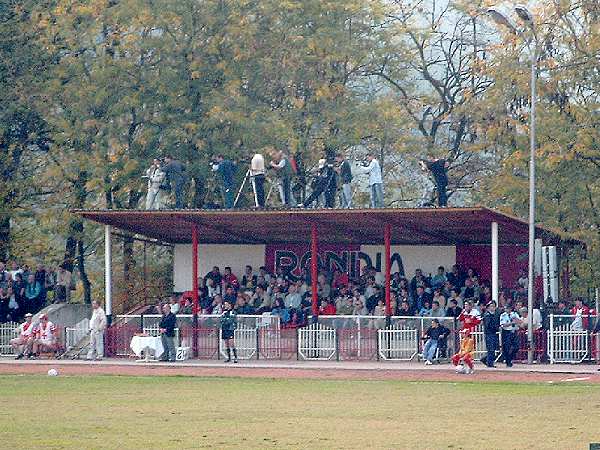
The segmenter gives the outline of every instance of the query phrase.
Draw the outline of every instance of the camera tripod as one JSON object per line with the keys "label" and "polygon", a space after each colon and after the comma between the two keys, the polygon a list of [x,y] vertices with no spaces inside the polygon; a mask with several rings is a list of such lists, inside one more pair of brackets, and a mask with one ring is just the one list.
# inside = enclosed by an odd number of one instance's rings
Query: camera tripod
{"label": "camera tripod", "polygon": [[[252,182],[252,178],[249,168],[245,175],[241,185],[235,197],[233,207],[237,207],[239,201],[242,194],[243,194],[247,184],[249,185],[252,192],[255,207],[259,207],[257,195],[254,187]],[[272,193],[275,186],[275,183],[266,176],[264,181],[269,183],[269,189],[265,197],[265,207],[268,203]]]}

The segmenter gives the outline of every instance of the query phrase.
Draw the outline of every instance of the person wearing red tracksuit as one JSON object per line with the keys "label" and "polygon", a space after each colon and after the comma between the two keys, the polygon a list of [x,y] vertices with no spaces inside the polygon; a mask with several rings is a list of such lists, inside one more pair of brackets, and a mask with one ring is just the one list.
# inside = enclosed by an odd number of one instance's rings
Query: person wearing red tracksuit
{"label": "person wearing red tracksuit", "polygon": [[462,329],[467,329],[473,331],[476,326],[481,322],[481,318],[479,313],[477,310],[473,309],[473,305],[471,301],[467,301],[464,305],[464,308],[457,320],[462,323]]}
{"label": "person wearing red tracksuit", "polygon": [[460,348],[459,352],[452,356],[452,364],[457,368],[461,360],[467,367],[467,373],[471,374],[474,372],[473,355],[474,357],[475,345],[474,340],[469,329],[465,328],[466,329],[461,330],[461,339]]}

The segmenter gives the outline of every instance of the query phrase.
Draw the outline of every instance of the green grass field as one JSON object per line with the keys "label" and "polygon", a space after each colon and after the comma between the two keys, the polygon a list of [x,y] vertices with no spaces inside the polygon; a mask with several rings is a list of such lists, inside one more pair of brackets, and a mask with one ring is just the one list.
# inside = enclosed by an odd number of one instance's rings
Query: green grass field
{"label": "green grass field", "polygon": [[[381,381],[332,381],[217,378],[91,376],[84,377],[0,376],[0,448],[7,449],[130,449],[253,448],[370,449],[374,448],[439,449],[480,448],[484,449],[515,448],[588,449],[588,442],[600,442],[600,385],[577,385],[407,382]],[[48,414],[40,416],[35,413],[39,407]]]}

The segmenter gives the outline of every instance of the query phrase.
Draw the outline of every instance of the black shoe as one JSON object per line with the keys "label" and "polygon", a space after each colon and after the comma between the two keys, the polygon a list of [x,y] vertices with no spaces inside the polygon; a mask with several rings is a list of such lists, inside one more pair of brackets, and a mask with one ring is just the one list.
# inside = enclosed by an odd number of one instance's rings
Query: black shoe
{"label": "black shoe", "polygon": [[23,355],[25,354],[22,353],[18,354],[15,358],[15,360],[19,360],[23,358],[25,356]]}
{"label": "black shoe", "polygon": [[508,367],[512,367],[514,365],[511,363],[506,363],[507,368]]}
{"label": "black shoe", "polygon": [[170,360],[166,358],[160,358],[159,361],[162,362],[167,362]]}
{"label": "black shoe", "polygon": [[236,357],[236,360],[235,358],[233,362],[237,364],[238,363],[238,359]]}
{"label": "black shoe", "polygon": [[225,360],[225,363],[227,363],[231,362],[231,358],[227,358],[229,359]]}

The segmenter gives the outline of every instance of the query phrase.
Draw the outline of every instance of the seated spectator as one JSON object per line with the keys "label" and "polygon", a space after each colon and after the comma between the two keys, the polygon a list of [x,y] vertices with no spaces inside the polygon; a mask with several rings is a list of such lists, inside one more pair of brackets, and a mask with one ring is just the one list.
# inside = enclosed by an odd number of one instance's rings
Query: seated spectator
{"label": "seated spectator", "polygon": [[401,316],[412,316],[414,315],[412,309],[407,301],[402,301],[398,310],[398,315]]}
{"label": "seated spectator", "polygon": [[254,314],[254,308],[250,305],[248,303],[247,299],[246,294],[239,292],[237,296],[235,304],[235,311],[237,314],[248,315]]}
{"label": "seated spectator", "polygon": [[296,287],[297,286],[293,285],[289,287],[288,294],[285,298],[285,304],[286,308],[291,309],[298,309],[301,307],[302,299],[301,295],[296,291]]}
{"label": "seated spectator", "polygon": [[24,275],[24,271],[23,269],[19,267],[18,263],[16,261],[12,261],[10,265],[10,269],[9,272],[14,282],[15,280],[16,282],[16,276],[17,274],[21,274],[24,281],[28,278]]}
{"label": "seated spectator", "polygon": [[331,294],[331,287],[327,282],[326,278],[324,274],[320,274],[318,277],[318,294],[319,298],[325,298],[329,299]]}
{"label": "seated spectator", "polygon": [[452,270],[451,272],[446,274],[446,276],[449,282],[456,288],[460,290],[464,285],[465,276],[463,274],[460,269],[458,265],[454,265],[452,266]]}
{"label": "seated spectator", "polygon": [[337,313],[337,315],[352,315],[354,310],[353,298],[347,295],[343,295],[338,297],[335,304]]}
{"label": "seated spectator", "polygon": [[271,274],[267,271],[266,267],[262,266],[259,269],[259,277],[263,277],[261,278],[267,283],[269,283],[271,279]]}
{"label": "seated spectator", "polygon": [[339,270],[335,270],[334,272],[332,284],[332,288],[336,290],[338,290],[343,287],[347,287],[349,280],[349,278],[347,273],[343,273]]}
{"label": "seated spectator", "polygon": [[221,284],[219,284],[211,278],[206,278],[205,281],[206,288],[208,297],[213,298],[217,295],[221,295],[222,293],[222,289]]}
{"label": "seated spectator", "polygon": [[232,272],[232,271],[231,267],[225,267],[224,271],[223,280],[223,284],[224,288],[231,287],[235,290],[239,289],[239,282],[237,278]]}
{"label": "seated spectator", "polygon": [[423,356],[426,365],[431,365],[435,356],[438,346],[441,340],[445,340],[449,334],[449,330],[441,325],[438,319],[433,319],[431,322],[431,326],[426,330],[423,337],[426,341],[423,351]]}
{"label": "seated spectator", "polygon": [[[222,285],[223,278],[220,272],[220,270],[218,266],[214,266],[211,272],[207,273],[204,278],[205,282],[210,279],[213,282],[209,285],[212,286],[215,290],[218,286],[219,290]],[[217,292],[221,294],[221,291]],[[208,282],[206,285],[209,286]]]}
{"label": "seated spectator", "polygon": [[306,325],[306,317],[301,310],[294,310],[291,314],[290,322],[288,323],[288,327],[291,328],[299,328]]}
{"label": "seated spectator", "polygon": [[465,281],[465,285],[462,289],[460,295],[460,297],[464,300],[473,298],[478,297],[478,291],[475,287],[472,278],[467,278]]}
{"label": "seated spectator", "polygon": [[210,313],[214,315],[221,315],[223,312],[223,300],[222,295],[218,294],[213,297],[212,303],[210,309]]}
{"label": "seated spectator", "polygon": [[431,315],[431,304],[429,300],[427,299],[426,298],[422,307],[419,311],[419,316],[424,317],[430,317]]}
{"label": "seated spectator", "polygon": [[434,317],[438,318],[443,317],[445,316],[445,312],[443,308],[442,308],[437,300],[434,300],[432,303],[431,309],[429,317]]}
{"label": "seated spectator", "polygon": [[456,319],[460,316],[462,312],[462,307],[461,309],[458,305],[457,299],[454,298],[449,301],[449,306],[446,310],[446,317],[452,317]]}
{"label": "seated spectator", "polygon": [[433,302],[437,302],[440,307],[440,308],[445,309],[446,305],[446,299],[442,293],[442,289],[441,288],[438,288],[434,289],[434,294],[432,299],[432,304],[434,303]]}
{"label": "seated spectator", "polygon": [[265,312],[269,312],[272,306],[272,302],[270,297],[266,291],[264,285],[258,285],[252,297],[252,303],[258,314],[261,314]]}
{"label": "seated spectator", "polygon": [[382,292],[381,294],[381,289],[379,286],[375,286],[373,293],[370,297],[366,297],[366,293],[365,295],[366,299],[366,306],[370,313],[372,313],[379,300],[383,299]]}
{"label": "seated spectator", "polygon": [[319,308],[319,314],[322,315],[336,315],[336,310],[335,306],[326,299],[323,299]]}
{"label": "seated spectator", "polygon": [[437,274],[432,277],[431,284],[432,288],[439,288],[441,289],[446,282],[447,278],[445,274],[445,268],[441,265],[438,269]]}
{"label": "seated spectator", "polygon": [[233,287],[230,286],[225,289],[225,293],[223,296],[223,300],[224,302],[228,302],[232,305],[236,305],[235,304],[237,300],[237,296],[233,288]]}
{"label": "seated spectator", "polygon": [[254,274],[252,266],[248,265],[245,268],[245,272],[242,278],[241,285],[242,288],[253,290],[256,287],[258,279],[257,275]]}
{"label": "seated spectator", "polygon": [[55,352],[57,349],[57,337],[56,335],[57,331],[56,327],[52,322],[48,320],[48,316],[45,314],[40,315],[40,322],[35,329],[35,336],[32,347],[33,354],[35,358],[42,352]]}
{"label": "seated spectator", "polygon": [[28,312],[25,316],[25,322],[20,325],[16,330],[19,335],[18,337],[10,341],[10,345],[15,349],[16,355],[15,359],[20,359],[26,356],[30,357],[33,356],[32,347],[35,336],[34,332],[35,328],[32,322],[32,314]]}
{"label": "seated spectator", "polygon": [[516,284],[516,290],[517,294],[522,295],[527,295],[528,285],[528,275],[526,271],[522,269],[519,272],[519,277]]}
{"label": "seated spectator", "polygon": [[352,297],[353,305],[353,310],[352,314],[354,315],[363,316],[368,315],[368,311],[364,304],[364,300],[359,296],[360,297]]}
{"label": "seated spectator", "polygon": [[289,323],[291,318],[289,309],[285,307],[284,301],[280,298],[275,298],[273,305],[272,314],[277,316],[280,318],[280,322],[285,325]]}
{"label": "seated spectator", "polygon": [[410,283],[410,289],[414,296],[415,295],[418,287],[422,287],[424,291],[424,289],[429,285],[426,278],[423,274],[422,269],[416,269],[415,274]]}
{"label": "seated spectator", "polygon": [[430,298],[429,297],[425,292],[425,288],[422,286],[418,286],[416,289],[413,306],[413,308],[418,314],[424,306],[426,302],[430,302]]}
{"label": "seated spectator", "polygon": [[378,299],[377,303],[373,310],[373,315],[376,316],[385,316],[386,314],[386,308],[383,300],[382,299]]}
{"label": "seated spectator", "polygon": [[[193,305],[192,301],[188,298],[185,298],[183,307],[180,308],[180,313],[183,314],[188,315],[193,313]],[[209,314],[208,310],[208,306],[204,307],[202,303],[201,301],[199,306],[200,308],[199,314]]]}
{"label": "seated spectator", "polygon": [[[378,287],[375,280],[375,277],[371,276],[367,277],[367,281],[364,292],[364,295],[367,300],[372,297],[377,293]],[[376,305],[376,301],[373,305],[371,309]]]}

